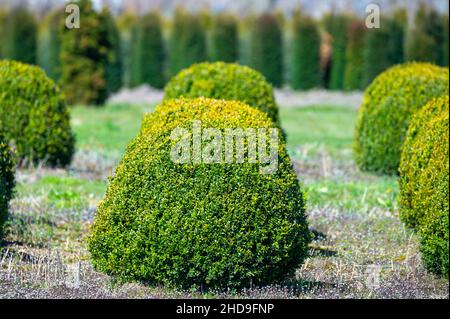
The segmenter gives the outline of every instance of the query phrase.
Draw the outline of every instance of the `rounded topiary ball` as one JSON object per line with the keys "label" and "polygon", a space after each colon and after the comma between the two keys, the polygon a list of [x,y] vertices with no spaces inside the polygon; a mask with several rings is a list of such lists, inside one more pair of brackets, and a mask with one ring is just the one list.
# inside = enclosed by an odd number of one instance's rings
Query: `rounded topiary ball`
{"label": "rounded topiary ball", "polygon": [[[176,143],[170,137],[177,128],[186,128],[182,136],[190,139],[195,133],[193,125],[200,122],[203,129],[215,128],[224,133],[228,129],[273,128],[273,122],[262,112],[240,102],[199,98],[170,100],[162,103],[154,113],[145,117],[139,134],[129,145],[126,153],[110,181],[106,196],[99,206],[88,242],[93,264],[97,269],[122,278],[144,280],[151,283],[188,288],[193,286],[214,287],[239,287],[277,282],[292,274],[307,256],[307,247],[310,237],[305,214],[304,198],[283,141],[276,128],[279,139],[277,154],[278,169],[270,174],[261,174],[261,163],[249,162],[250,158],[246,155],[242,164],[233,162],[208,164],[203,161],[177,164],[170,157]],[[192,151],[192,159],[196,159],[193,143],[186,147]],[[249,146],[249,138],[244,145]]]}
{"label": "rounded topiary ball", "polygon": [[371,85],[367,88],[359,114],[355,136],[355,161],[361,169],[368,171],[387,174],[397,174],[402,147],[411,116],[433,98],[449,94],[449,74],[447,69],[425,63],[409,63],[392,67],[377,77]]}
{"label": "rounded topiary ball", "polygon": [[406,225],[419,231],[421,238],[421,249],[426,267],[432,272],[443,275],[448,275],[449,255],[448,217],[449,213],[449,100],[447,96],[429,102],[422,110],[415,115],[411,121],[405,142],[401,159],[399,184],[400,190],[400,216]]}
{"label": "rounded topiary ball", "polygon": [[21,161],[35,162],[44,162],[51,166],[64,166],[70,163],[74,150],[74,137],[71,130],[69,114],[59,89],[56,85],[40,68],[13,61],[2,60],[0,64],[0,123],[3,127],[6,140],[13,145]]}
{"label": "rounded topiary ball", "polygon": [[[0,242],[3,236],[3,227],[7,217],[9,200],[11,199],[13,193],[14,183],[14,178],[15,164],[13,155],[11,150],[4,137],[3,133],[0,131]],[[0,125],[0,130],[3,128]]]}
{"label": "rounded topiary ball", "polygon": [[275,102],[272,86],[266,80],[262,74],[248,67],[232,63],[216,62],[214,63],[205,63],[195,64],[181,72],[172,78],[166,86],[164,92],[165,94],[164,99],[185,98],[191,98],[204,97],[209,98],[240,101],[265,112],[275,123],[279,123],[278,108]]}

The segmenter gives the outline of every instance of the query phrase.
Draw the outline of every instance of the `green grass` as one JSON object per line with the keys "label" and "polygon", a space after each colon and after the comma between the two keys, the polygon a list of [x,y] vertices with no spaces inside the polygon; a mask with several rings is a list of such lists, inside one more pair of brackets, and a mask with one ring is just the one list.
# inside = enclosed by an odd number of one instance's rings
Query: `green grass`
{"label": "green grass", "polygon": [[288,147],[291,151],[298,147],[307,145],[311,146],[316,150],[322,147],[330,153],[337,156],[344,154],[348,154],[351,150],[353,139],[354,129],[357,117],[357,111],[351,108],[328,106],[323,106],[313,106],[301,108],[280,108],[280,115],[282,126],[286,130],[288,138]]}
{"label": "green grass", "polygon": [[141,124],[143,113],[152,111],[153,107],[146,108],[134,105],[118,104],[97,108],[91,107],[78,106],[73,108],[71,113],[72,119],[72,125],[76,138],[76,145],[78,149],[91,149],[103,154],[111,154],[116,156],[124,152],[128,143],[138,132]]}

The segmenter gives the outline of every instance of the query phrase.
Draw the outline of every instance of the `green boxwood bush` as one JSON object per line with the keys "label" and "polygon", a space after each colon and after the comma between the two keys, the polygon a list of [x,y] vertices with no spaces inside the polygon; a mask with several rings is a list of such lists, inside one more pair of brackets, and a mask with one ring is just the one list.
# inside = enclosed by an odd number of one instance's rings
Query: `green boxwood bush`
{"label": "green boxwood bush", "polygon": [[177,75],[171,79],[165,88],[165,99],[170,99],[183,97],[188,98],[205,97],[210,98],[230,100],[237,100],[263,111],[276,123],[278,123],[278,108],[275,102],[272,86],[265,79],[263,75],[256,71],[248,67],[230,63],[216,62],[214,63],[202,63],[194,65],[189,68],[182,71]]}
{"label": "green boxwood bush", "polygon": [[14,159],[12,152],[2,131],[2,127],[0,124],[0,243],[3,237],[3,230],[4,222],[6,221],[8,212],[8,203],[11,198],[13,193],[14,184],[14,170],[15,166]]}
{"label": "green boxwood bush", "polygon": [[3,128],[6,139],[16,148],[17,154],[21,161],[36,163],[42,161],[51,166],[64,166],[70,163],[74,150],[74,137],[71,130],[69,114],[59,89],[55,84],[40,68],[13,61],[3,60],[0,64],[0,124]]}
{"label": "green boxwood bush", "polygon": [[448,276],[449,258],[449,201],[449,98],[446,96],[429,102],[424,108],[413,117],[406,137],[401,159],[399,184],[400,190],[400,216],[407,226],[417,230],[421,237],[421,249],[425,265],[430,271],[440,275]]}
{"label": "green boxwood bush", "polygon": [[310,236],[306,220],[303,195],[284,144],[280,138],[278,153],[279,164],[277,172],[270,175],[260,174],[260,163],[249,163],[247,155],[243,164],[206,164],[202,163],[176,164],[171,160],[170,154],[175,142],[170,139],[173,130],[180,127],[192,132],[193,120],[200,121],[203,128],[215,128],[222,132],[229,128],[274,128],[273,123],[264,113],[240,102],[199,98],[169,100],[160,105],[155,112],[145,117],[139,134],[129,145],[126,153],[110,181],[105,198],[101,202],[93,224],[88,244],[94,266],[99,270],[125,280],[132,279],[142,280],[154,284],[163,284],[185,288],[199,287],[208,288],[245,287],[278,282],[291,275],[307,256],[307,246]]}
{"label": "green boxwood bush", "polygon": [[387,174],[397,174],[402,147],[411,116],[431,99],[449,94],[449,74],[448,69],[425,63],[408,63],[403,65],[394,66],[378,76],[366,90],[360,111],[356,128],[354,149],[356,162],[361,169],[368,171]]}

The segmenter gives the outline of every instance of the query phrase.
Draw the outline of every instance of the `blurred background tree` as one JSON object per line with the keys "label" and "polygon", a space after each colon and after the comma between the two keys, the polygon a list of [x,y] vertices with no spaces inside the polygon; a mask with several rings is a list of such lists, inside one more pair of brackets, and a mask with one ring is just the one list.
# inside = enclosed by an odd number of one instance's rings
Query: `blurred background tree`
{"label": "blurred background tree", "polygon": [[191,14],[180,8],[177,8],[174,14],[169,46],[169,69],[171,75],[175,75],[181,70],[195,63],[202,62],[207,60],[206,43],[206,33],[200,20],[197,15]]}
{"label": "blurred background tree", "polygon": [[3,51],[5,58],[19,61],[31,64],[36,64],[37,46],[37,24],[34,15],[25,7],[20,6],[13,9],[6,15],[4,31],[4,35],[5,39]]}
{"label": "blurred background tree", "polygon": [[212,24],[211,39],[211,49],[210,60],[213,61],[234,62],[238,61],[239,57],[239,52],[238,48],[239,44],[238,33],[238,24],[237,19],[232,15],[223,13],[216,16]]}
{"label": "blurred background tree", "polygon": [[344,14],[333,15],[331,22],[331,29],[330,33],[332,37],[332,49],[331,68],[330,83],[329,87],[333,90],[342,90],[344,87],[344,76],[346,61],[347,33],[349,22],[349,17]]}
{"label": "blurred background tree", "polygon": [[363,76],[364,68],[363,70],[364,56],[364,43],[366,31],[366,28],[363,22],[355,19],[349,23],[347,39],[348,37],[348,42],[346,50],[346,63],[345,67],[343,88],[348,91],[355,90],[360,90],[364,88],[363,83]]}
{"label": "blurred background tree", "polygon": [[121,46],[121,40],[118,28],[116,24],[116,21],[107,7],[103,7],[101,14],[104,22],[107,34],[107,41],[106,46],[108,46],[108,58],[106,68],[106,73],[107,89],[109,95],[118,91],[122,88],[123,84],[123,63],[121,55],[122,51]]}
{"label": "blurred background tree", "polygon": [[165,61],[164,42],[161,25],[161,18],[158,12],[151,12],[139,18],[139,19],[135,27],[132,44],[131,85],[136,86],[147,84],[157,88],[162,88],[165,84],[164,67]]}
{"label": "blurred background tree", "polygon": [[283,44],[282,31],[280,27],[279,22],[276,17],[268,13],[264,13],[255,19],[252,30],[251,45],[251,57],[250,65],[264,75],[270,83],[276,87],[281,87],[283,83]]}
{"label": "blurred background tree", "polygon": [[57,8],[59,9],[52,10],[45,18],[40,28],[37,55],[37,62],[46,72],[48,76],[57,82],[60,80],[61,72],[60,52],[61,48],[61,30],[63,27],[65,19],[65,15],[62,8]]}
{"label": "blurred background tree", "polygon": [[291,83],[292,88],[304,90],[310,89],[319,86],[321,81],[320,58],[320,45],[321,41],[319,29],[315,20],[307,16],[302,16],[300,12],[296,12],[293,23],[292,54],[291,58],[292,60],[291,66],[292,70]]}
{"label": "blurred background tree", "polygon": [[101,105],[106,101],[108,89],[106,77],[107,73],[106,69],[109,62],[110,53],[112,46],[104,18],[98,12],[94,10],[91,0],[80,0],[77,3],[82,13],[82,27],[77,29],[68,29],[62,26],[62,38],[60,59],[61,63],[61,84],[69,104]]}

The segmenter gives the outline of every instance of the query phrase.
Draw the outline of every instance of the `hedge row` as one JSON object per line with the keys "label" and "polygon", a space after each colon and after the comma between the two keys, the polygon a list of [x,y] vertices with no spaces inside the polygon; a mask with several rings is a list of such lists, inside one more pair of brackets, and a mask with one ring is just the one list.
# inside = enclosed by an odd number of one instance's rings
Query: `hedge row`
{"label": "hedge row", "polygon": [[[55,81],[60,79],[70,103],[102,104],[108,95],[124,85],[131,86],[146,84],[161,88],[171,76],[194,63],[208,61],[240,62],[251,66],[263,73],[272,85],[279,87],[287,83],[296,89],[307,89],[319,86],[335,89],[355,90],[367,87],[376,76],[391,66],[409,60],[428,61],[441,65],[448,65],[448,15],[441,15],[425,6],[420,6],[413,27],[408,27],[405,9],[382,17],[380,29],[361,28],[363,22],[347,15],[328,15],[321,22],[304,15],[295,15],[291,20],[267,13],[241,21],[228,14],[220,14],[214,17],[206,13],[194,14],[178,9],[170,21],[163,20],[154,12],[139,18],[128,13],[114,20],[107,14],[103,18],[101,13],[93,11],[90,0],[83,0],[79,3],[88,27],[70,32],[55,32],[65,14],[61,8],[49,14],[37,33],[34,17],[25,9],[17,9],[6,14],[0,12],[0,32],[4,34],[0,49],[0,56],[30,63],[39,63]],[[325,40],[327,33],[331,34],[331,58],[328,57]],[[39,44],[36,52],[36,40],[39,36]],[[249,34],[244,40],[243,34]],[[123,20],[128,20],[124,27]]]}

